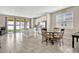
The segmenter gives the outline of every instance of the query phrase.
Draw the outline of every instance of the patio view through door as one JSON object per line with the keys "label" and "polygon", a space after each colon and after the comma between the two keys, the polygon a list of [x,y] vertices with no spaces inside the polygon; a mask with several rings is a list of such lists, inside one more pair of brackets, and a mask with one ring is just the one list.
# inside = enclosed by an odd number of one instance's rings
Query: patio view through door
{"label": "patio view through door", "polygon": [[14,25],[15,27],[14,22],[15,24],[14,19],[13,17],[7,17],[7,32],[10,32],[8,33],[13,32],[14,32],[14,27],[15,29]]}
{"label": "patio view through door", "polygon": [[24,22],[25,24],[24,19],[17,19],[19,20],[16,19],[15,23],[16,21],[15,25],[16,23],[15,28],[16,32],[20,32],[24,30]]}
{"label": "patio view through door", "polygon": [[[7,17],[7,29],[8,33],[19,32],[21,32],[26,28],[29,28],[30,25],[29,24],[30,21],[23,18],[17,18],[11,17]],[[26,27],[25,26],[26,23]]]}

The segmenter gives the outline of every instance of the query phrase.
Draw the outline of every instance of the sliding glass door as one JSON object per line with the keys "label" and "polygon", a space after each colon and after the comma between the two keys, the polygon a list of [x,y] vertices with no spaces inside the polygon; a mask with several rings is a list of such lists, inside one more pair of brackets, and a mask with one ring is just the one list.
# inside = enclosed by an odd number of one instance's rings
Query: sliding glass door
{"label": "sliding glass door", "polygon": [[14,18],[12,17],[7,17],[7,31],[10,32],[14,32]]}
{"label": "sliding glass door", "polygon": [[24,22],[20,22],[20,28],[22,32],[24,29]]}
{"label": "sliding glass door", "polygon": [[16,26],[15,24],[16,28],[15,30],[16,32],[20,31],[20,22],[17,22],[16,20]]}
{"label": "sliding glass door", "polygon": [[24,22],[17,22],[16,20],[16,32],[19,32],[24,30]]}
{"label": "sliding glass door", "polygon": [[25,29],[31,28],[30,27],[30,21],[26,19],[22,18],[17,18],[11,17],[7,17],[7,30],[9,33],[16,32],[21,32]]}

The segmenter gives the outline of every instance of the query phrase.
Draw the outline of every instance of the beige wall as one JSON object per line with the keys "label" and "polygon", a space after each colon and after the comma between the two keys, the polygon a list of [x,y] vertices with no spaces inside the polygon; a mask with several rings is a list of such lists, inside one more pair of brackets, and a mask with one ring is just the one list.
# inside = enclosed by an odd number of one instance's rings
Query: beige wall
{"label": "beige wall", "polygon": [[[68,29],[65,29],[65,36],[69,37],[74,33],[79,31],[79,7],[78,6],[76,7],[71,7],[60,10],[53,13],[50,13],[46,14],[47,26],[47,31],[53,31],[53,28],[56,27],[56,15],[65,13],[70,12],[74,13],[73,14],[73,28],[71,29],[72,28]],[[35,22],[35,24],[38,24],[38,22],[41,22],[44,16],[40,16],[42,17],[37,18]]]}
{"label": "beige wall", "polygon": [[6,26],[5,25],[5,16],[1,16],[0,14],[0,27]]}
{"label": "beige wall", "polygon": [[51,27],[53,27],[50,25],[54,25],[52,23],[52,17],[51,13],[50,13],[46,15],[47,17],[47,31],[52,31]]}
{"label": "beige wall", "polygon": [[35,25],[36,21],[35,23],[36,19],[34,18],[32,18],[31,21],[31,28],[34,28],[35,26]]}
{"label": "beige wall", "polygon": [[35,18],[35,24],[37,25],[42,22],[45,21],[47,21],[46,17],[47,19],[47,16],[45,15],[40,17],[39,16],[36,20]]}
{"label": "beige wall", "polygon": [[34,25],[33,21],[34,19],[32,17],[31,22],[31,27],[32,29]]}
{"label": "beige wall", "polygon": [[71,8],[67,8],[56,12],[52,13],[51,19],[49,19],[51,23],[52,24],[48,24],[49,26],[48,31],[49,29],[53,31],[53,29],[56,25],[56,15],[68,12],[73,12],[73,29],[69,28],[71,29],[65,29],[65,35],[69,36],[70,35],[74,33],[75,32],[79,31],[79,7],[69,7]]}

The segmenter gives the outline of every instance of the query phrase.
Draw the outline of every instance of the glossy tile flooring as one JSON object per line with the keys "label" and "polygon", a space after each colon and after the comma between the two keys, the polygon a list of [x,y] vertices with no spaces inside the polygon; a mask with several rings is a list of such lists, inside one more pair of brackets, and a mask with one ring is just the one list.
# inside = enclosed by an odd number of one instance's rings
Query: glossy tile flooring
{"label": "glossy tile flooring", "polygon": [[72,42],[71,37],[67,38],[68,37],[64,37],[64,44],[60,46],[59,43],[56,42],[53,46],[50,42],[46,47],[46,43],[43,43],[42,45],[41,40],[42,42],[41,35],[40,34],[36,34],[36,32],[34,31],[23,31],[25,32],[13,33],[9,33],[2,36],[0,36],[1,44],[2,48],[0,48],[0,53],[78,53],[79,51],[79,45],[78,47],[79,43],[75,44],[76,45],[74,49],[73,49],[71,44]]}

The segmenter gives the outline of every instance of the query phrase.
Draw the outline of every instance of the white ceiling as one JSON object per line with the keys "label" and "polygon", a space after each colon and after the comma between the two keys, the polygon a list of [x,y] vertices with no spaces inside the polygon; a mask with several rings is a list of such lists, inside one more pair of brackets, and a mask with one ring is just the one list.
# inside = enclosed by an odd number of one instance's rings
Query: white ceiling
{"label": "white ceiling", "polygon": [[54,12],[61,9],[69,7],[67,6],[0,6],[0,14],[12,15],[17,16],[28,17],[32,18],[33,17],[37,17],[45,13],[52,12]]}

